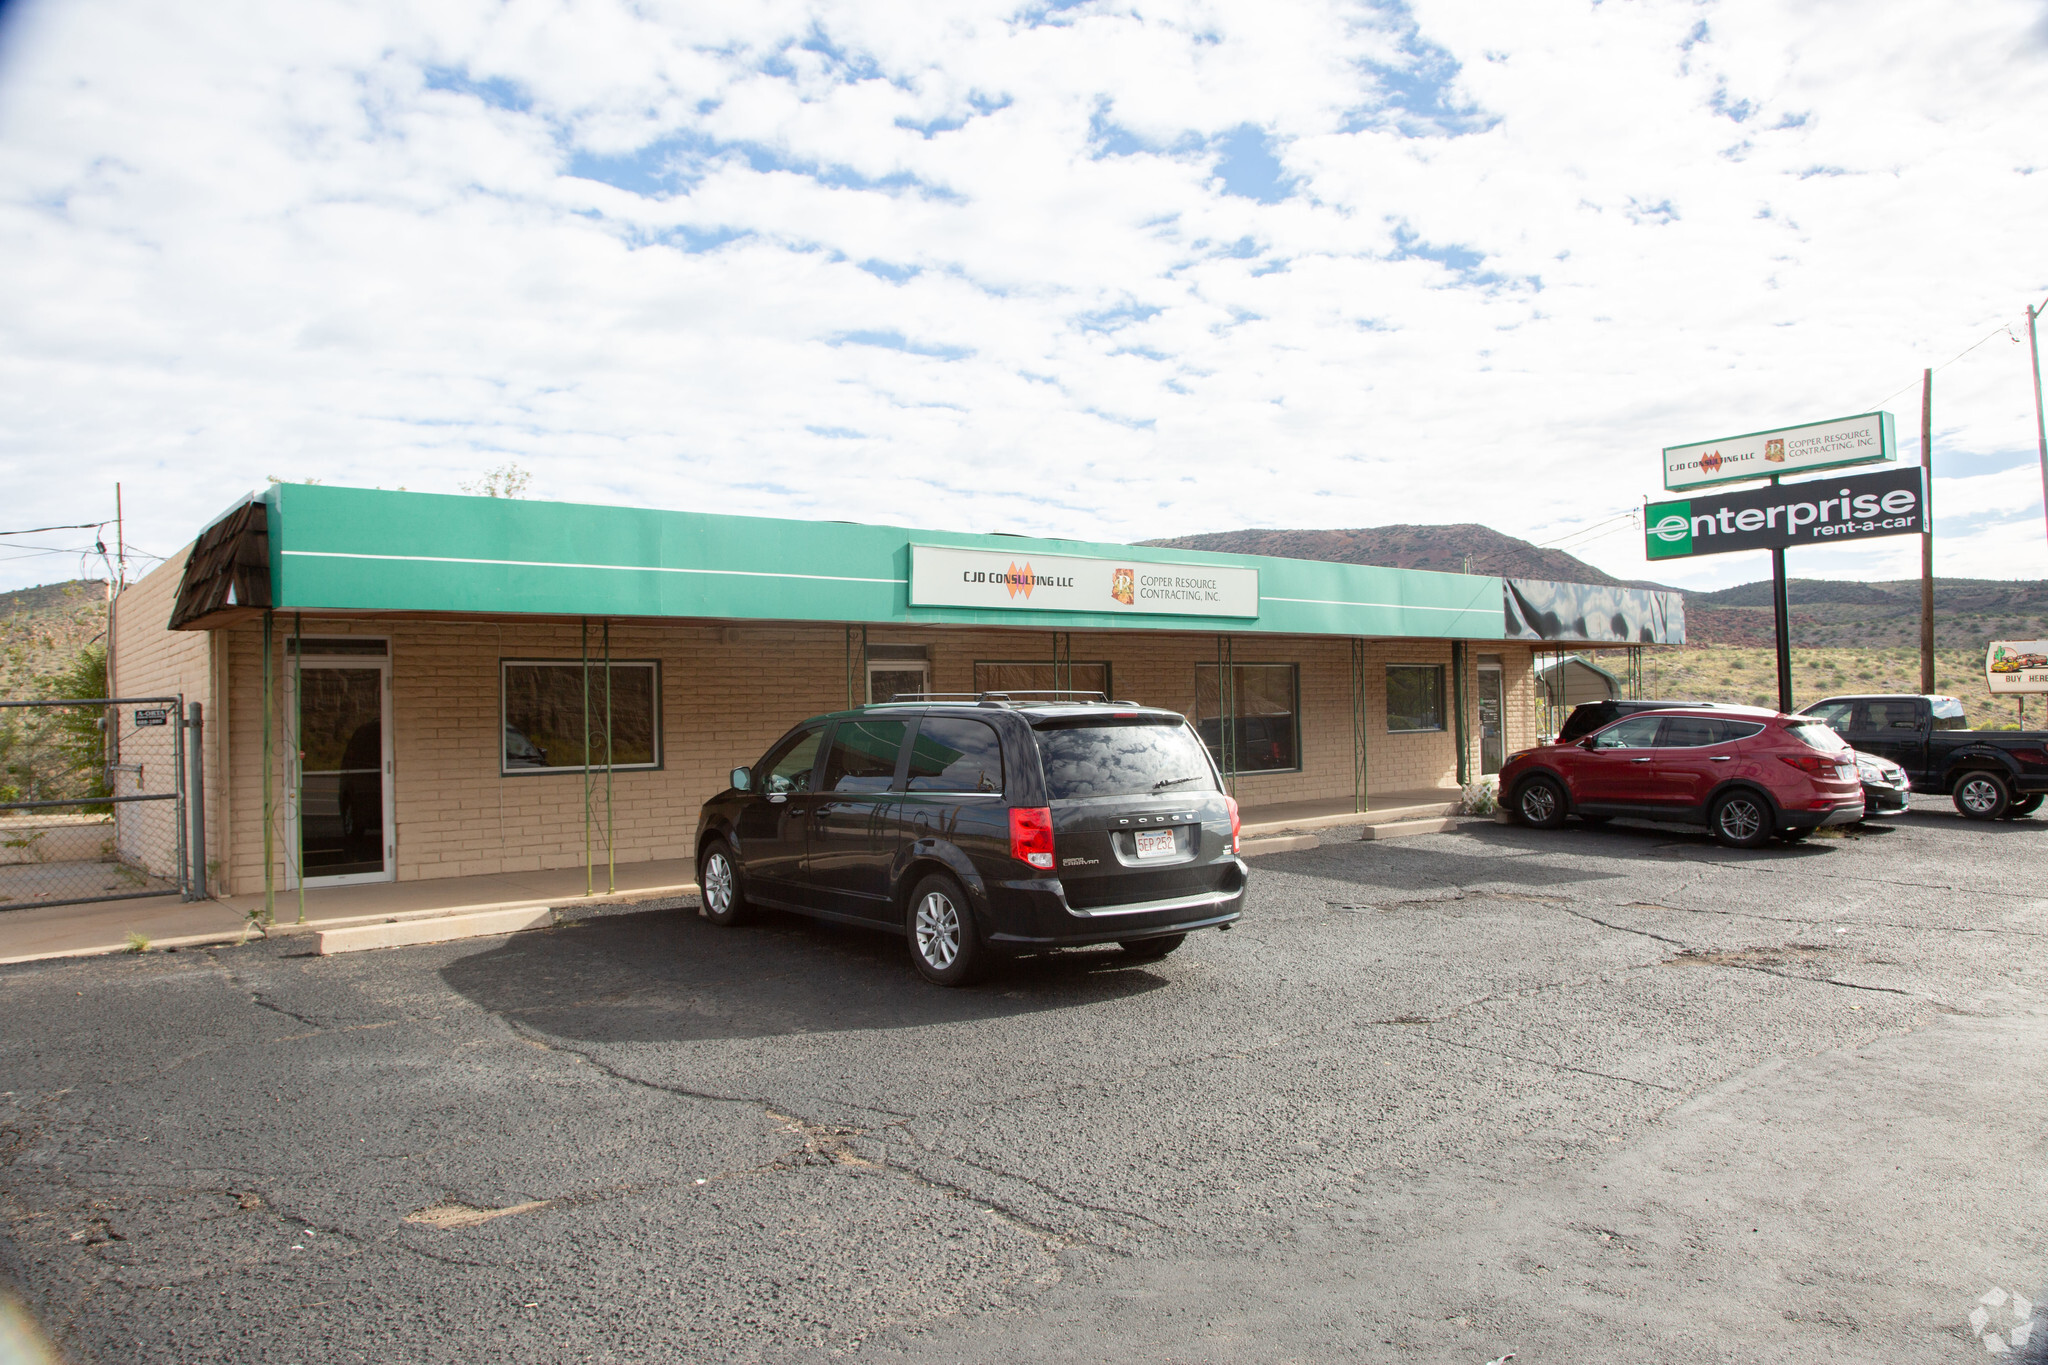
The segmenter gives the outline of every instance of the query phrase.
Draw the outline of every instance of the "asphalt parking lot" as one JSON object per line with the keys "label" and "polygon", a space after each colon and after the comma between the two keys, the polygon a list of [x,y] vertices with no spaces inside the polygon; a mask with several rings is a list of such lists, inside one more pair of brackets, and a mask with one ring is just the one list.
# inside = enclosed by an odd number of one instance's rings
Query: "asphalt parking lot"
{"label": "asphalt parking lot", "polygon": [[0,1270],[73,1361],[1450,1361],[1946,1361],[1984,1358],[1993,1332],[2012,1359],[2048,1359],[2048,1312],[2020,1318],[2048,1289],[2048,818],[1979,826],[1929,802],[1875,832],[1739,853],[1684,831],[1625,823],[1544,833],[1481,823],[1399,843],[1344,843],[1260,860],[1244,925],[1141,968],[1094,951],[1025,962],[964,993],[920,984],[892,941],[778,916],[725,932],[676,907],[603,914],[550,932],[332,958],[302,957],[304,940],[0,969]]}

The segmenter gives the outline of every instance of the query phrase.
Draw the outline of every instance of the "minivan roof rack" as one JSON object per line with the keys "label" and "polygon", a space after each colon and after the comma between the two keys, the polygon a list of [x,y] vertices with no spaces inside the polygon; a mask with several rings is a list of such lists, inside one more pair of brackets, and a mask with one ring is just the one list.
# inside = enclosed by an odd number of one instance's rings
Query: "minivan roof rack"
{"label": "minivan roof rack", "polygon": [[973,692],[934,692],[896,693],[889,702],[875,705],[946,703],[1011,708],[1024,704],[1040,703],[1048,701],[1087,705],[1108,705],[1134,707],[1141,703],[1129,701],[1113,701],[1102,691],[1064,690],[1047,689]]}

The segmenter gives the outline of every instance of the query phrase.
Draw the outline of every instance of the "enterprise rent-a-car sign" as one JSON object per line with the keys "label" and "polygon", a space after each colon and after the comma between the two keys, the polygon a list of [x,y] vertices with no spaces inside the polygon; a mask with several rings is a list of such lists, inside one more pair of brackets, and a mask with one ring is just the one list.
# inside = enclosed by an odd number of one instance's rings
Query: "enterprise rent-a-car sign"
{"label": "enterprise rent-a-car sign", "polygon": [[1754,549],[1777,549],[1922,532],[1925,496],[1921,468],[1905,468],[1649,504],[1645,519],[1647,557],[1654,560]]}
{"label": "enterprise rent-a-car sign", "polygon": [[1023,554],[1007,555],[986,550],[911,545],[910,605],[1006,609],[1245,617],[1259,616],[1258,570],[1234,567]]}

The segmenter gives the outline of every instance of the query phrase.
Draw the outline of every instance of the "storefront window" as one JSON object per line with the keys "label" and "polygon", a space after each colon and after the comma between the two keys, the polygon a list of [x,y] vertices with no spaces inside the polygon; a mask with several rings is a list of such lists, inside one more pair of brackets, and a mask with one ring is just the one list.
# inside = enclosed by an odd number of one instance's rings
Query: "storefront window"
{"label": "storefront window", "polygon": [[[1299,769],[1298,724],[1298,668],[1292,664],[1231,664],[1232,697],[1219,697],[1219,666],[1212,664],[1197,664],[1197,729],[1220,767],[1228,757],[1230,770],[1239,774]],[[1226,756],[1220,743],[1225,732],[1221,717],[1226,701],[1232,716],[1233,752]]]}
{"label": "storefront window", "polygon": [[1387,665],[1387,727],[1390,732],[1440,731],[1445,728],[1444,685],[1442,665]]}
{"label": "storefront window", "polygon": [[[502,702],[501,774],[510,775],[583,770],[606,765],[606,673],[601,662],[586,669],[581,661],[502,660]],[[614,662],[610,665],[611,765],[614,769],[659,768],[659,665],[653,661]]]}

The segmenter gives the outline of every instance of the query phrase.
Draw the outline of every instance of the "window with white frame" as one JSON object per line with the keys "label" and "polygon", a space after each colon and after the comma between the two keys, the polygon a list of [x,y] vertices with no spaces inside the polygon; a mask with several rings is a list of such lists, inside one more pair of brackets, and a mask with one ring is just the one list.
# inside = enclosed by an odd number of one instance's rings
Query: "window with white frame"
{"label": "window with white frame", "polygon": [[583,772],[590,768],[649,769],[661,767],[658,662],[613,660],[608,667],[599,661],[586,666],[579,660],[501,659],[501,775],[530,775],[552,772]]}

